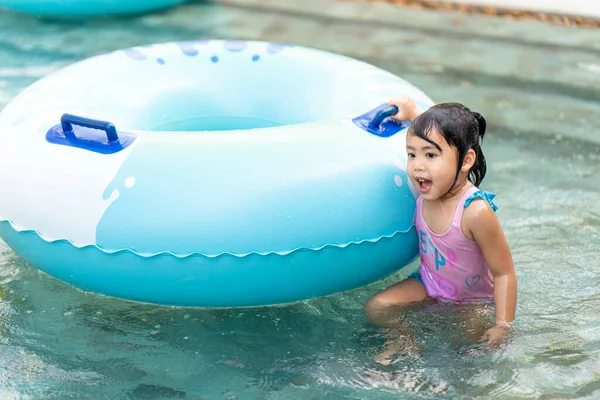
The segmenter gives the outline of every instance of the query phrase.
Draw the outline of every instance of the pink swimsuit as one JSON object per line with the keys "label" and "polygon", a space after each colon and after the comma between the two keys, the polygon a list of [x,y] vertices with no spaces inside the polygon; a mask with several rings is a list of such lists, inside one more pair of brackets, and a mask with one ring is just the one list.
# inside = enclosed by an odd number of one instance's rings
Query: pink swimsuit
{"label": "pink swimsuit", "polygon": [[437,234],[430,230],[425,221],[422,214],[423,200],[420,196],[417,200],[415,223],[419,240],[421,262],[419,272],[428,296],[433,298],[462,303],[494,301],[494,288],[493,277],[487,267],[482,251],[475,241],[468,239],[464,234],[461,228],[461,222],[464,208],[468,206],[473,199],[480,198],[488,201],[495,211],[497,207],[492,201],[494,194],[482,191],[473,186],[462,196],[457,205],[451,225],[445,233]]}

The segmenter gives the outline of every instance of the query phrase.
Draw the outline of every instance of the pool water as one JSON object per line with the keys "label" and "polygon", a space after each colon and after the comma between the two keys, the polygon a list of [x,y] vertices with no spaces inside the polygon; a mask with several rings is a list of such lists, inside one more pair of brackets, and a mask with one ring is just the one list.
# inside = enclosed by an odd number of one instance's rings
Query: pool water
{"label": "pool water", "polygon": [[[452,306],[418,308],[407,314],[421,351],[386,368],[372,361],[385,339],[385,332],[367,323],[361,308],[371,295],[409,274],[416,264],[382,282],[345,293],[279,307],[223,310],[181,309],[134,303],[83,292],[44,274],[15,255],[4,243],[0,242],[0,398],[219,399],[285,399],[492,398],[595,399],[600,393],[600,224],[600,146],[589,141],[500,130],[492,125],[483,145],[489,169],[482,188],[498,193],[499,217],[512,250],[518,275],[519,293],[516,326],[509,345],[495,352],[466,342],[459,321],[460,310]],[[169,17],[162,14],[132,20],[129,26],[110,20],[82,25],[18,17],[0,11],[0,108],[36,79],[64,65],[101,52],[136,44],[184,39],[186,35],[209,37],[214,31],[191,33],[160,21]],[[216,18],[220,16],[216,8],[192,8]]]}

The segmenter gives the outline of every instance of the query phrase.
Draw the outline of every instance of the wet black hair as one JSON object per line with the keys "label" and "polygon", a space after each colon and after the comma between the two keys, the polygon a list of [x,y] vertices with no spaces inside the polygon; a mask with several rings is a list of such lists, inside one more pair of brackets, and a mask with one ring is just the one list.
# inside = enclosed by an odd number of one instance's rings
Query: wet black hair
{"label": "wet black hair", "polygon": [[458,103],[441,103],[433,106],[416,118],[411,125],[408,132],[438,147],[429,137],[431,131],[436,131],[442,135],[449,145],[455,147],[458,153],[458,165],[454,183],[452,187],[456,184],[464,158],[469,149],[473,149],[476,155],[475,163],[468,174],[468,178],[475,186],[479,186],[485,177],[487,168],[485,158],[481,149],[481,145],[486,129],[486,121],[481,115]]}

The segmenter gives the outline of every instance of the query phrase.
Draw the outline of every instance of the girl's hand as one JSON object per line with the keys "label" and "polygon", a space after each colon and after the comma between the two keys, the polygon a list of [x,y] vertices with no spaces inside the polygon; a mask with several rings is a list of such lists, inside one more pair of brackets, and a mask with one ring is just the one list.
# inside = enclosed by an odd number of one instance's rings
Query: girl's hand
{"label": "girl's hand", "polygon": [[487,339],[488,344],[495,346],[503,344],[509,336],[510,329],[504,326],[495,326],[487,330],[482,337],[480,341],[486,341]]}
{"label": "girl's hand", "polygon": [[399,110],[397,114],[391,116],[391,119],[401,121],[407,120],[412,122],[421,113],[413,101],[413,100],[407,97],[399,97],[397,98],[393,98],[389,100],[388,105],[392,105],[397,106]]}

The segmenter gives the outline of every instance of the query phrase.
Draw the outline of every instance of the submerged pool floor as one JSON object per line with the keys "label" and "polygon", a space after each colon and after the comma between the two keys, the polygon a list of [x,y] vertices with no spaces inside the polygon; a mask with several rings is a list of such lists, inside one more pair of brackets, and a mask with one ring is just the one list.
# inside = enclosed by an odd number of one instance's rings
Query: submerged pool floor
{"label": "submerged pool floor", "polygon": [[4,398],[225,399],[283,399],[492,398],[598,398],[600,365],[600,149],[600,31],[491,17],[408,9],[385,4],[309,1],[225,0],[209,4],[196,2],[162,13],[132,18],[77,22],[44,20],[0,11],[0,108],[37,79],[68,64],[96,54],[130,46],[166,41],[211,38],[259,39],[308,45],[357,57],[402,76],[428,93],[436,101],[460,101],[481,112],[490,122],[483,148],[489,165],[483,188],[497,193],[498,215],[512,250],[519,281],[517,321],[511,343],[501,351],[489,352],[465,342],[455,307],[419,308],[409,313],[420,348],[419,353],[386,368],[373,362],[386,333],[366,323],[361,308],[370,295],[410,273],[409,269],[372,286],[282,307],[209,311],[138,304],[81,292],[36,270],[0,242],[0,396]]}

